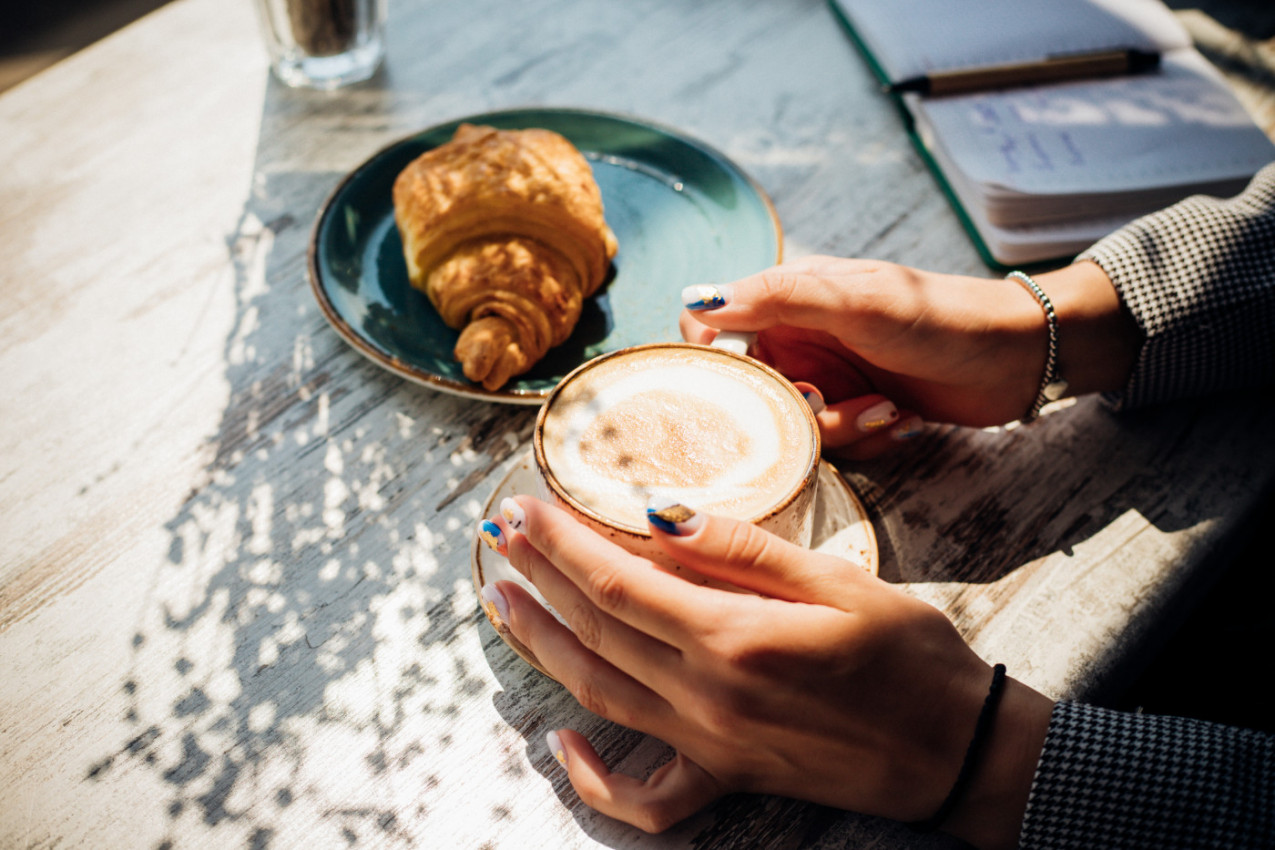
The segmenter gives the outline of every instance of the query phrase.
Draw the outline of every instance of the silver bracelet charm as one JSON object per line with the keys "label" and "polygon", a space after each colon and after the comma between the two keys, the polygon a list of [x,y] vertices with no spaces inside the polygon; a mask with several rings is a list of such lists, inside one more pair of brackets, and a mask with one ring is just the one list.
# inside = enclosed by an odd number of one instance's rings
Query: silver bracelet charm
{"label": "silver bracelet charm", "polygon": [[1039,302],[1046,316],[1048,335],[1048,346],[1047,357],[1043,376],[1036,398],[1027,413],[1020,421],[1027,422],[1034,420],[1046,403],[1059,399],[1067,392],[1068,384],[1058,373],[1057,363],[1058,355],[1058,326],[1057,317],[1053,304],[1041,287],[1028,275],[1020,271],[1012,271],[1005,278],[1015,280],[1022,284]]}

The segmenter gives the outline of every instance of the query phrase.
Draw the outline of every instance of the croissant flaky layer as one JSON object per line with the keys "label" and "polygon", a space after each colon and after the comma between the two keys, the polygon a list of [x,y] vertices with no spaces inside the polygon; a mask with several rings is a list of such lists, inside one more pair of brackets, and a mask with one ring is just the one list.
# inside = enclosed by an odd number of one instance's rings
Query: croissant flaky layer
{"label": "croissant flaky layer", "polygon": [[392,194],[411,284],[425,292],[447,325],[462,331],[454,352],[468,378],[493,391],[528,368],[568,337],[579,319],[584,299],[600,288],[616,250],[616,240],[604,221],[601,195],[587,161],[566,138],[541,128],[506,132],[462,123],[451,141],[418,157],[397,177]]}

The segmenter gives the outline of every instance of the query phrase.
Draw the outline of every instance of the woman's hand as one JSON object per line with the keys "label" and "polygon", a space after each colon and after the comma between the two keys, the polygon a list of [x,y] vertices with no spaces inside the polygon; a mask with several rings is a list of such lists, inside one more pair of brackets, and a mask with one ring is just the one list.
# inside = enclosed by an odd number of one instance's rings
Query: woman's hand
{"label": "woman's hand", "polygon": [[[583,737],[563,729],[553,742],[581,799],[595,809],[650,831],[660,831],[727,793],[740,791],[778,794],[902,820],[921,820],[936,811],[954,782],[991,679],[990,668],[970,650],[940,611],[864,573],[853,563],[793,546],[747,523],[701,515],[653,535],[675,562],[753,593],[736,593],[691,583],[621,549],[546,503],[522,496],[503,503],[499,547],[566,620],[566,628],[516,584],[505,582],[483,589],[502,622],[587,709],[621,724],[650,733],[675,747],[676,757],[644,781],[610,772]],[[1013,846],[1051,708],[1050,700],[1011,680],[1000,706],[984,762],[968,795],[944,828],[987,846]]]}
{"label": "woman's hand", "polygon": [[[855,445],[861,455],[885,446],[881,434],[854,425],[859,412],[887,400],[903,411],[913,411],[927,420],[979,426],[1001,424],[1021,417],[1031,406],[1041,382],[1047,350],[1047,330],[1043,309],[1018,281],[937,274],[882,262],[815,256],[785,264],[722,287],[688,287],[684,299],[699,308],[682,313],[681,330],[688,342],[709,343],[720,330],[759,332],[753,353],[795,381],[815,385],[830,405],[819,417],[827,446]],[[1061,374],[1070,382],[1073,394],[1121,388],[1128,375],[1141,337],[1135,324],[1122,310],[1115,289],[1097,264],[1085,262],[1035,277],[1053,301],[1059,319]]]}

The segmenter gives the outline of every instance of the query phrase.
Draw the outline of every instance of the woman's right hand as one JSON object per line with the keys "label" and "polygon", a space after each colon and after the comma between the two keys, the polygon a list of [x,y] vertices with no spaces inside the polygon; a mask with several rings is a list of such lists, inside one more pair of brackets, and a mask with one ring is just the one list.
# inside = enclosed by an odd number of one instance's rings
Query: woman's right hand
{"label": "woman's right hand", "polygon": [[[709,343],[720,330],[758,332],[752,353],[793,380],[815,385],[830,406],[820,417],[827,444],[835,448],[864,438],[852,428],[833,428],[841,406],[858,411],[866,398],[884,398],[929,420],[976,426],[997,425],[1020,418],[1030,407],[1040,386],[1047,350],[1047,324],[1041,306],[1019,281],[932,273],[878,261],[812,256],[776,267],[716,289],[725,298],[721,306],[685,311],[680,319],[683,336],[690,342]],[[1100,267],[1088,261],[1035,277],[1053,301],[1059,317],[1062,373],[1075,393],[1118,389],[1129,374],[1140,338],[1134,322],[1123,313],[1114,288]],[[687,287],[688,304],[700,294],[701,287]]]}
{"label": "woman's right hand", "polygon": [[[552,505],[524,496],[504,501],[484,538],[536,587],[564,621],[559,621],[515,582],[499,582],[481,591],[498,628],[507,628],[589,711],[665,740],[678,754],[646,779],[611,771],[583,735],[560,729],[550,743],[584,803],[649,831],[659,831],[733,791],[772,793],[908,821],[929,817],[938,810],[960,770],[992,678],[990,667],[971,650],[942,612],[840,559],[798,547],[748,523],[679,508],[650,523],[652,537],[669,557],[689,570],[752,592],[740,593],[699,585],[624,550]],[[1053,702],[1017,681],[1008,681],[975,777],[943,828],[982,848],[1014,846]]]}

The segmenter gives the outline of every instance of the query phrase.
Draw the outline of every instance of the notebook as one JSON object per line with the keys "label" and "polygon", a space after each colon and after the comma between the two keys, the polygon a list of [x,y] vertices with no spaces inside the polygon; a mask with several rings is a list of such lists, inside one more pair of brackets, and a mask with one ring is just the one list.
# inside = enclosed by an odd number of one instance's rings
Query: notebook
{"label": "notebook", "polygon": [[893,93],[917,149],[930,167],[985,260],[994,267],[1022,266],[1069,258],[1132,219],[1195,193],[1230,195],[1242,189],[1255,172],[1275,158],[1275,145],[1253,121],[1221,76],[1193,46],[1181,23],[1157,0],[829,0],[882,86],[937,72],[1040,60],[1053,56],[1117,49],[1159,53],[1159,67],[1143,73],[942,96]]}

